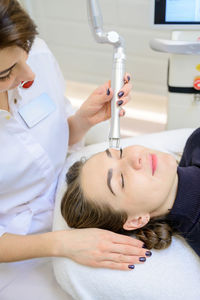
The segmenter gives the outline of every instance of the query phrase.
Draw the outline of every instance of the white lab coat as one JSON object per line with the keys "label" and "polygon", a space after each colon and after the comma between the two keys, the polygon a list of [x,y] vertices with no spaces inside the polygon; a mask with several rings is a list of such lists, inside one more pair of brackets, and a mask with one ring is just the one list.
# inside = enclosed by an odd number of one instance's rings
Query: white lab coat
{"label": "white lab coat", "polygon": [[[52,220],[52,214],[54,206],[54,199],[58,178],[64,164],[68,147],[68,130],[67,117],[72,114],[72,108],[68,100],[64,97],[65,87],[64,80],[57,64],[52,54],[42,39],[37,38],[34,43],[28,58],[28,62],[36,76],[33,84],[29,89],[24,89],[19,87],[14,90],[8,92],[10,113],[0,109],[0,235],[6,232],[17,234],[28,234],[44,232],[51,230]],[[28,127],[18,112],[20,108],[27,104],[33,99],[37,98],[45,92],[53,101],[56,106],[55,110],[32,127]],[[0,299],[10,299],[14,300],[19,298],[13,289],[12,295],[8,294],[4,295],[5,291],[12,291],[13,276],[19,280],[18,268],[20,268],[23,263],[0,264]],[[25,299],[33,299],[26,295]],[[51,299],[48,295],[45,299]]]}

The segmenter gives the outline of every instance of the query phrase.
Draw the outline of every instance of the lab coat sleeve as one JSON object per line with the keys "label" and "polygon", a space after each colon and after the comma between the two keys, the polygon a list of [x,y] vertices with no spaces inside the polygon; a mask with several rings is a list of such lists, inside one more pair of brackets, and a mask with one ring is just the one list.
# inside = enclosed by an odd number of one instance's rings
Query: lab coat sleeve
{"label": "lab coat sleeve", "polygon": [[[80,150],[85,146],[85,137],[83,137],[80,141],[70,146],[69,145],[68,152],[69,154]],[[66,110],[67,120],[68,118],[68,117],[74,114],[76,110],[72,108],[71,104],[69,100],[65,97],[66,106]],[[70,103],[70,105],[71,107],[69,107],[68,103]],[[70,110],[70,115],[69,113]]]}
{"label": "lab coat sleeve", "polygon": [[[74,114],[76,110],[73,108],[71,103],[67,97],[65,97],[66,89],[66,82],[64,79],[63,75],[59,66],[55,58],[53,56],[54,66],[58,80],[58,81],[60,84],[60,90],[62,91],[63,99],[65,107],[66,120],[72,115]],[[84,147],[85,143],[85,138],[83,137],[79,142],[73,145],[68,148],[68,152],[71,153],[79,150]]]}

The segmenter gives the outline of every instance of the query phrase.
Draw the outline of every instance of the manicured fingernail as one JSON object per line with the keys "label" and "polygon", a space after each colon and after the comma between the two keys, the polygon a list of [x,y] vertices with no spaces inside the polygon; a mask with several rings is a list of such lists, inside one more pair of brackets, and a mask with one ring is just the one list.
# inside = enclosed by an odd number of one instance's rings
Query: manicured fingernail
{"label": "manicured fingernail", "polygon": [[142,248],[147,249],[147,247],[144,243],[142,247]]}
{"label": "manicured fingernail", "polygon": [[125,115],[125,111],[122,112],[122,113],[121,115],[121,110],[120,109],[119,116],[121,117]]}
{"label": "manicured fingernail", "polygon": [[140,257],[139,260],[141,262],[145,262],[146,260],[146,258],[144,257]]}
{"label": "manicured fingernail", "polygon": [[110,95],[110,91],[108,87],[107,91],[107,95]]}
{"label": "manicured fingernail", "polygon": [[128,81],[130,81],[130,76],[127,76]]}
{"label": "manicured fingernail", "polygon": [[145,254],[146,256],[150,257],[152,254],[152,252],[150,251],[146,251]]}
{"label": "manicured fingernail", "polygon": [[130,269],[134,269],[136,267],[133,265],[128,265],[129,270]]}
{"label": "manicured fingernail", "polygon": [[124,94],[124,92],[122,91],[118,93],[119,98],[121,98]]}
{"label": "manicured fingernail", "polygon": [[118,102],[117,100],[117,103],[119,106],[123,104],[123,100],[119,100]]}

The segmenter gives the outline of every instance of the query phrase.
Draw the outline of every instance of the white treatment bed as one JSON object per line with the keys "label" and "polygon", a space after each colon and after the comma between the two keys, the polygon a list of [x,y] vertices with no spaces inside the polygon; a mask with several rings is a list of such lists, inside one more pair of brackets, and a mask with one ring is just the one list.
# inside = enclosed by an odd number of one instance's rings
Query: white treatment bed
{"label": "white treatment bed", "polygon": [[[196,300],[200,299],[200,259],[182,238],[177,238],[173,237],[172,245],[167,249],[163,250],[152,250],[153,255],[142,265],[137,265],[133,271],[122,271],[106,269],[96,269],[80,265],[66,258],[53,258],[53,264],[54,273],[58,283],[66,293],[67,299],[84,300],[112,300],[110,299],[128,300],[132,299],[137,300]],[[194,129],[178,129],[164,132],[146,135],[122,140],[122,146],[126,146],[132,144],[138,144],[174,154],[178,152],[182,152],[186,139]],[[66,188],[65,177],[67,170],[72,163],[84,156],[88,157],[96,152],[103,151],[107,146],[106,142],[88,146],[78,152],[74,153],[69,157],[65,167],[60,177],[57,194],[56,201],[53,230],[62,230],[68,228],[60,212],[60,204],[62,196]]]}

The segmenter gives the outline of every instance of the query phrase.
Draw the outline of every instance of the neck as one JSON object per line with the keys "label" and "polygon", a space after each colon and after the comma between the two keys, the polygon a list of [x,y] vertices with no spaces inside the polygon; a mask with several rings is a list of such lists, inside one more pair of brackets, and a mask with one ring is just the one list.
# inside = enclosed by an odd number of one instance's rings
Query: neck
{"label": "neck", "polygon": [[1,110],[5,110],[9,112],[8,96],[7,92],[0,92],[0,108]]}
{"label": "neck", "polygon": [[150,216],[151,218],[154,217],[165,215],[169,213],[173,206],[176,198],[178,186],[178,176],[177,171],[175,177],[175,178],[171,189],[166,199],[166,200],[161,207],[159,207],[156,211],[152,212]]}

